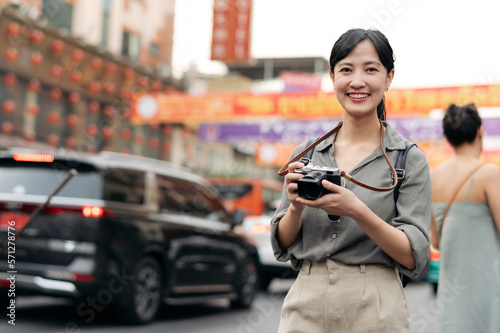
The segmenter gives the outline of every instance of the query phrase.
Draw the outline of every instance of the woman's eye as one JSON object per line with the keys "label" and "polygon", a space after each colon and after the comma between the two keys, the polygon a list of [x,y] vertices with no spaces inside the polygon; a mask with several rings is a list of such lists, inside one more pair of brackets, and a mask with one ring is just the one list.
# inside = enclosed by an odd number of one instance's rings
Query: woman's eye
{"label": "woman's eye", "polygon": [[367,71],[370,72],[374,72],[379,71],[375,68],[368,68]]}
{"label": "woman's eye", "polygon": [[341,72],[350,72],[350,69],[348,68],[342,68],[338,71]]}

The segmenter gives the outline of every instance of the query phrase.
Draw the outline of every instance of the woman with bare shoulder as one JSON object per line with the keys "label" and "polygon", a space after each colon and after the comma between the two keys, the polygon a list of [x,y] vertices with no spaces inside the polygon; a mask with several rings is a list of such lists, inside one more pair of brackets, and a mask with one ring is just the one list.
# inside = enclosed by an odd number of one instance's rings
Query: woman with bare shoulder
{"label": "woman with bare shoulder", "polygon": [[[483,142],[483,132],[482,121],[475,104],[460,106],[453,104],[447,110],[443,119],[444,135],[454,150],[455,156],[433,169],[431,173],[433,193],[433,218],[431,224],[432,245],[441,251],[441,260],[437,296],[437,300],[441,310],[438,314],[436,332],[441,333],[479,332],[490,333],[500,333],[500,168],[493,164],[484,163],[480,158]],[[456,194],[445,216],[446,207]]]}

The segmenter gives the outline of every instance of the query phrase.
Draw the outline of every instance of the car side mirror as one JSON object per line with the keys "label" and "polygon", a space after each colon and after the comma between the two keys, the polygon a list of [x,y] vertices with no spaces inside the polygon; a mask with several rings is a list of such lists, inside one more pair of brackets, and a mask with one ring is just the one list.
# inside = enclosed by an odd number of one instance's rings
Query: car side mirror
{"label": "car side mirror", "polygon": [[231,226],[234,227],[243,224],[245,213],[243,210],[236,209],[231,215]]}

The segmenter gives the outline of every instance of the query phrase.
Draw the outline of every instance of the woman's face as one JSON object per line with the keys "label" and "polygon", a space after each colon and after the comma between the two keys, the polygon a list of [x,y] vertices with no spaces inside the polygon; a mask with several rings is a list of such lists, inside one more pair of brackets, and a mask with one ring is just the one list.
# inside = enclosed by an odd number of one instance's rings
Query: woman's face
{"label": "woman's face", "polygon": [[383,97],[384,91],[390,84],[393,78],[394,72],[394,68],[389,74],[381,62],[371,40],[364,40],[357,45],[348,56],[336,63],[333,70],[330,74],[335,89],[336,97],[346,112],[354,116],[365,116],[376,112],[377,107]]}

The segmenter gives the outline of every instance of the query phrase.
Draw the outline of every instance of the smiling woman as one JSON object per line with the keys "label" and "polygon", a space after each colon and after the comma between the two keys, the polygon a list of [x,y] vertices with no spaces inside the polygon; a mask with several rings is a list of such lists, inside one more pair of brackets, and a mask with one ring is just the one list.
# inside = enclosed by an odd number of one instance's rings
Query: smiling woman
{"label": "smiling woman", "polygon": [[[406,139],[385,121],[386,115],[384,92],[388,90],[395,74],[393,51],[387,39],[381,32],[374,30],[352,29],[343,34],[333,46],[330,59],[330,74],[337,98],[344,110],[343,122],[317,142],[311,161],[314,165],[340,169],[342,177],[348,180],[343,187],[326,180],[322,180],[323,193],[316,199],[304,198],[298,190],[298,181],[304,176],[296,171],[305,165],[299,161],[289,163],[280,205],[271,222],[271,241],[276,258],[281,261],[290,260],[294,268],[300,271],[296,281],[287,295],[283,305],[279,332],[344,332],[348,331],[373,332],[409,332],[408,306],[399,275],[416,276],[424,267],[428,259],[431,186],[428,162],[419,149],[408,150],[404,179],[400,180],[399,196],[396,200],[392,191],[396,176],[391,177],[398,154],[405,149]],[[297,147],[292,155],[291,161],[304,150],[306,142]],[[327,217],[333,215],[342,217],[334,222]],[[372,186],[357,186],[364,183]]]}

